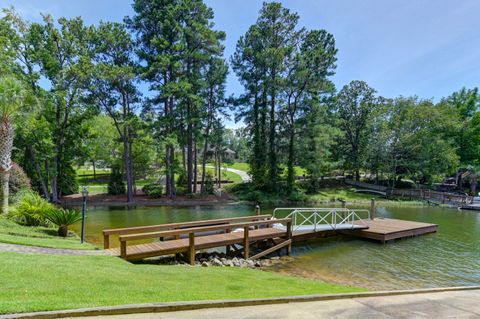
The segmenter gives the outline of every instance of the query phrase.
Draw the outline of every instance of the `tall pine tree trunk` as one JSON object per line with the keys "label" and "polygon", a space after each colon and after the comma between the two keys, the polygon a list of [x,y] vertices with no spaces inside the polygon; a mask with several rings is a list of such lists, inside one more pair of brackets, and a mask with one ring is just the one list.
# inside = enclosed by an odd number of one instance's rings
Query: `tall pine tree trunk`
{"label": "tall pine tree trunk", "polygon": [[[276,138],[275,140],[276,134],[276,124],[275,113],[276,93],[274,88],[272,88],[270,106],[270,126],[269,149],[269,184],[272,191],[276,192],[277,188],[277,171]],[[272,75],[273,79],[275,79],[275,75]],[[276,83],[272,83],[273,87]]]}
{"label": "tall pine tree trunk", "polygon": [[128,135],[127,128],[124,128],[123,137],[123,156],[125,169],[125,173],[127,182],[127,202],[133,202],[133,184],[131,172],[131,167],[129,150]]}
{"label": "tall pine tree trunk", "polygon": [[294,128],[292,124],[290,134],[288,150],[288,154],[287,173],[287,183],[288,191],[292,193],[294,185],[295,180],[294,161]]}
{"label": "tall pine tree trunk", "polygon": [[95,160],[93,159],[90,161],[92,162],[93,172],[93,178],[95,182],[97,180],[96,175],[96,169]]}
{"label": "tall pine tree trunk", "polygon": [[202,169],[201,188],[201,193],[204,193],[205,191],[206,168],[206,164],[208,147],[208,142],[210,127],[210,126],[208,123],[206,130],[206,132],[204,138],[204,145],[202,159]]}
{"label": "tall pine tree trunk", "polygon": [[190,194],[193,192],[192,184],[193,178],[193,128],[191,106],[192,105],[188,105],[187,110],[187,166],[187,193]]}
{"label": "tall pine tree trunk", "polygon": [[193,174],[193,192],[196,193],[197,193],[197,183],[198,179],[197,174],[198,176],[197,159],[197,155],[198,155],[196,139],[195,139],[193,144],[194,148],[194,153]]}

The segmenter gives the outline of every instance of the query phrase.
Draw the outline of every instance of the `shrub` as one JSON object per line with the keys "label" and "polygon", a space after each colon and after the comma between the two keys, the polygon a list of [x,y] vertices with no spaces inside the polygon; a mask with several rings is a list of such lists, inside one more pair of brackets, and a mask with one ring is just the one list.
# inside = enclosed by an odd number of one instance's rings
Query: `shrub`
{"label": "shrub", "polygon": [[176,189],[176,195],[185,195],[187,192],[187,188],[183,186],[177,186]]}
{"label": "shrub", "polygon": [[15,220],[19,223],[26,226],[38,226],[46,224],[45,214],[47,214],[51,211],[56,209],[53,205],[36,193],[30,190],[26,190],[18,193],[15,199],[15,203],[12,210],[12,215]]}
{"label": "shrub", "polygon": [[30,180],[22,168],[17,164],[13,163],[12,167],[10,171],[9,188],[9,192],[11,196],[15,196],[19,191],[23,190],[27,190],[31,189],[31,184]]}
{"label": "shrub", "polygon": [[156,198],[160,198],[162,196],[163,192],[163,188],[161,184],[156,183],[152,183],[150,184],[146,184],[142,189],[145,194],[150,197]]}
{"label": "shrub", "polygon": [[176,185],[179,186],[185,186],[187,183],[187,172],[183,169],[181,169],[179,173],[176,181]]}
{"label": "shrub", "polygon": [[78,193],[79,186],[77,180],[77,176],[76,172],[71,165],[66,165],[62,170],[62,177],[58,180],[60,181],[59,188],[60,192],[61,190],[62,195],[69,195]]}
{"label": "shrub", "polygon": [[206,175],[205,182],[205,188],[204,190],[206,194],[213,194],[214,192],[214,182],[212,174],[209,171]]}
{"label": "shrub", "polygon": [[45,213],[44,218],[53,224],[59,227],[58,230],[58,235],[62,237],[67,237],[68,233],[68,226],[72,225],[82,219],[82,214],[75,210],[58,209],[54,209]]}
{"label": "shrub", "polygon": [[108,185],[108,194],[113,195],[122,195],[126,193],[126,189],[125,184],[123,180],[123,177],[120,171],[120,167],[117,165],[113,165],[111,169],[110,179]]}

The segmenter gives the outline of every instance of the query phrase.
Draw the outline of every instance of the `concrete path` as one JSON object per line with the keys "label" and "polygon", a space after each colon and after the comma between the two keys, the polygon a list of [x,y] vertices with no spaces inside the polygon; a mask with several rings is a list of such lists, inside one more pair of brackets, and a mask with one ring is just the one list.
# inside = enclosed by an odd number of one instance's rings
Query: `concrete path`
{"label": "concrete path", "polygon": [[222,318],[236,319],[240,318],[257,319],[300,318],[304,319],[317,318],[426,318],[480,318],[480,290],[456,291],[428,293],[375,297],[370,297],[309,302],[227,308],[218,308],[176,312],[120,315],[94,317],[106,319],[155,319],[218,319]]}
{"label": "concrete path", "polygon": [[[247,172],[241,170],[230,168],[226,168],[227,171],[234,173],[240,176],[241,177],[243,182],[247,182],[251,181],[251,178]],[[215,168],[212,166],[208,166],[208,165],[205,167],[210,168]],[[226,169],[222,167],[222,170]]]}
{"label": "concrete path", "polygon": [[40,254],[63,255],[74,255],[78,256],[93,255],[105,255],[104,250],[81,250],[67,249],[47,248],[43,247],[31,246],[12,244],[0,243],[0,251],[5,252],[11,252],[29,254]]}

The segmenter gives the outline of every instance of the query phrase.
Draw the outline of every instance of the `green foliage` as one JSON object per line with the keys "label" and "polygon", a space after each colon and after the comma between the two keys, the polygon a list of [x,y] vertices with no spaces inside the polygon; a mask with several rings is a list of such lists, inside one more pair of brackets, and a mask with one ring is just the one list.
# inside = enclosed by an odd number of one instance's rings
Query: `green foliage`
{"label": "green foliage", "polygon": [[124,184],[122,172],[121,174],[119,165],[114,164],[111,169],[110,180],[109,178],[108,189],[108,194],[113,195],[122,195],[126,193],[125,182]]}
{"label": "green foliage", "polygon": [[10,196],[14,196],[19,192],[23,190],[27,190],[31,189],[31,185],[30,180],[26,174],[21,167],[17,164],[13,163],[11,170],[10,169],[9,192]]}
{"label": "green foliage", "polygon": [[35,226],[46,225],[47,221],[45,216],[56,209],[53,205],[36,193],[32,191],[26,190],[27,191],[22,191],[16,195],[15,203],[11,213],[10,213],[13,218],[19,223],[26,226]]}
{"label": "green foliage", "polygon": [[144,185],[142,189],[145,194],[150,197],[154,198],[158,198],[162,197],[163,193],[163,187],[161,184],[157,183],[152,183]]}
{"label": "green foliage", "polygon": [[175,189],[176,195],[183,196],[181,195],[186,195],[187,193],[187,188],[184,186],[177,186]]}
{"label": "green foliage", "polygon": [[209,171],[206,175],[205,182],[205,186],[204,190],[206,194],[213,194],[214,192],[214,183],[213,176]]}
{"label": "green foliage", "polygon": [[63,168],[61,176],[59,185],[59,191],[60,191],[62,195],[69,195],[78,193],[79,185],[77,179],[77,175],[75,170],[72,166],[71,164],[66,164],[65,162],[65,166]]}
{"label": "green foliage", "polygon": [[44,219],[59,227],[58,232],[59,236],[63,237],[67,237],[68,233],[68,226],[69,226],[81,220],[82,219],[82,215],[79,211],[73,210],[64,209],[60,208],[61,209],[55,209],[47,211],[43,214]]}
{"label": "green foliage", "polygon": [[366,152],[370,137],[371,132],[370,128],[374,111],[380,106],[381,100],[375,96],[376,92],[373,88],[369,87],[367,83],[362,81],[353,81],[343,87],[336,97],[335,110],[338,114],[340,127],[343,132],[339,142],[339,146],[337,156],[342,158],[345,169],[353,171],[357,180],[360,178],[360,171],[365,165],[367,155]]}

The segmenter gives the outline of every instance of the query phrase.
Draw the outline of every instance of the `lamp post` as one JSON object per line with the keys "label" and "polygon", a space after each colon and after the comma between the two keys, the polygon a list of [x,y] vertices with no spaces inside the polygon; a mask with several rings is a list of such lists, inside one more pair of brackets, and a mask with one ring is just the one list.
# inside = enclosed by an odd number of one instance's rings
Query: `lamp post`
{"label": "lamp post", "polygon": [[81,192],[83,200],[82,213],[82,217],[81,236],[81,243],[84,243],[84,238],[85,220],[86,207],[87,201],[88,191],[86,187],[87,186],[84,186]]}

